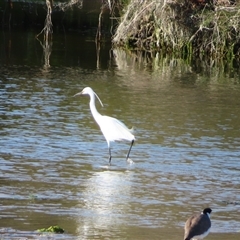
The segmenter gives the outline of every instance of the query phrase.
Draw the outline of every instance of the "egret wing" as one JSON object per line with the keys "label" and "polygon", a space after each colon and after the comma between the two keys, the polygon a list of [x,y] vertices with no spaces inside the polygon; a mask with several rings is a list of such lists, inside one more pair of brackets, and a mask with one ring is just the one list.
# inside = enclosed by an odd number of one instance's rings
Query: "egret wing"
{"label": "egret wing", "polygon": [[115,118],[106,116],[102,116],[101,120],[99,125],[103,134],[108,141],[119,141],[124,140],[131,141],[135,139],[134,135],[131,133],[130,129],[127,128],[124,123]]}

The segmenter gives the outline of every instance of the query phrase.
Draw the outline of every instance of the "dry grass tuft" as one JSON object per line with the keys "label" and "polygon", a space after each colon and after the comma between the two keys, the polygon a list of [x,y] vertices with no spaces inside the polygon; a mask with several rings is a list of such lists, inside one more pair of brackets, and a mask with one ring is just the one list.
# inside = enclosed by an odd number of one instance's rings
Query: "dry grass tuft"
{"label": "dry grass tuft", "polygon": [[232,0],[183,0],[160,0],[156,1],[148,0],[132,0],[126,8],[116,32],[113,38],[113,43],[118,46],[126,46],[130,48],[150,51],[154,50],[167,52],[171,52],[183,54],[207,54],[215,57],[240,55],[240,2]]}

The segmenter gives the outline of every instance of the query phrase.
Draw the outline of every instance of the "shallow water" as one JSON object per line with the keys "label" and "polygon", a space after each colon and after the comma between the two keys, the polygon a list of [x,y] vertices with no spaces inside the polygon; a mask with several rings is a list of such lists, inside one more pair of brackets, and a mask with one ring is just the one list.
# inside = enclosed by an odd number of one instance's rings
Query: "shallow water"
{"label": "shallow water", "polygon": [[[78,39],[76,35],[68,36],[65,49],[58,48],[63,42],[63,36],[55,37],[50,58],[50,66],[46,66],[45,57],[40,57],[41,47],[28,36],[22,35],[23,41],[28,37],[33,50],[27,54],[27,48],[19,52],[11,50],[6,63],[5,53],[1,49],[0,98],[0,147],[0,236],[4,239],[22,239],[26,238],[49,239],[181,239],[183,235],[183,226],[188,217],[206,207],[212,207],[212,229],[207,239],[239,239],[240,214],[240,130],[239,126],[240,112],[240,97],[239,75],[218,77],[213,71],[208,75],[203,72],[198,73],[179,60],[158,64],[150,68],[147,63],[116,50],[112,52],[107,44],[101,48],[100,55],[96,55],[94,43],[85,41],[73,51]],[[104,105],[103,109],[98,102],[97,107],[100,113],[116,117],[130,127],[134,127],[136,140],[130,156],[132,163],[126,162],[125,158],[130,143],[112,143],[112,165],[108,166],[108,155],[107,144],[90,113],[88,97],[72,97],[86,86],[90,86],[97,92]],[[66,230],[66,234],[53,236],[41,235],[35,230],[57,224]]]}

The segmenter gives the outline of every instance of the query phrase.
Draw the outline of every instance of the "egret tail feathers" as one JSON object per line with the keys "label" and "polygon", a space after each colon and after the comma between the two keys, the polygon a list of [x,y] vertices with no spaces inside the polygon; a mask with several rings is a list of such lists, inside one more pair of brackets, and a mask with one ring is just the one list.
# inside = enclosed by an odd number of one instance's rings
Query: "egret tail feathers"
{"label": "egret tail feathers", "polygon": [[133,125],[131,129],[128,130],[132,133],[134,133],[135,129],[135,127]]}

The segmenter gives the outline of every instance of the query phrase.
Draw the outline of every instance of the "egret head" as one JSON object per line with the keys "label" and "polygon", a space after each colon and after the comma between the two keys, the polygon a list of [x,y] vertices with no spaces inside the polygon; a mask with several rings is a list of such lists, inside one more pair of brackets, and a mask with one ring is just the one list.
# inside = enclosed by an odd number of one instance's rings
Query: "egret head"
{"label": "egret head", "polygon": [[82,91],[74,95],[74,97],[80,95],[89,95],[91,100],[93,98],[94,98],[95,95],[97,97],[99,101],[103,108],[103,105],[100,99],[96,93],[92,90],[93,89],[89,87],[85,87]]}

